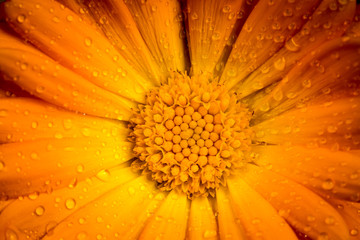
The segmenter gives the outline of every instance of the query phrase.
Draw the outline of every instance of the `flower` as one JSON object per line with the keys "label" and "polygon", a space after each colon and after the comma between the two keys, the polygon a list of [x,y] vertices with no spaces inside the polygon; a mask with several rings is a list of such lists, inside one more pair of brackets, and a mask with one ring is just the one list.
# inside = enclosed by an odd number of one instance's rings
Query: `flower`
{"label": "flower", "polygon": [[360,233],[360,124],[360,41],[359,8],[354,0],[297,1],[293,0],[228,1],[222,0],[162,0],[87,1],[53,0],[9,0],[1,4],[0,59],[1,86],[0,114],[0,235],[2,239],[289,239],[359,239]]}

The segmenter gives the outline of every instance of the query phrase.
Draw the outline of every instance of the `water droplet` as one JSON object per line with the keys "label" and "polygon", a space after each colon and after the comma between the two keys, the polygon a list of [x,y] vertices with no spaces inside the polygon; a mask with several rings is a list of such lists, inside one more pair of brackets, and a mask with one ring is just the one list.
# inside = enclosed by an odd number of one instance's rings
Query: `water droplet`
{"label": "water droplet", "polygon": [[57,17],[55,16],[52,18],[53,22],[58,23],[60,22],[60,19]]}
{"label": "water droplet", "polygon": [[34,215],[41,216],[44,214],[45,210],[46,209],[42,206],[38,206],[35,210],[34,212],[36,214]]}
{"label": "water droplet", "polygon": [[284,57],[281,58],[274,62],[274,66],[277,70],[282,71],[285,69],[286,61]]}
{"label": "water droplet", "polygon": [[332,179],[326,179],[322,184],[322,188],[325,190],[330,190],[334,188],[334,183]]}
{"label": "water droplet", "polygon": [[5,231],[5,240],[18,240],[18,236],[15,231],[9,228],[8,227]]}
{"label": "water droplet", "polygon": [[70,119],[64,119],[63,121],[63,125],[64,129],[71,129],[72,127],[72,120]]}
{"label": "water droplet", "polygon": [[217,231],[215,230],[206,230],[203,235],[203,236],[205,239],[208,238],[213,238],[217,236]]}
{"label": "water droplet", "polygon": [[34,152],[30,154],[30,158],[34,160],[40,159],[39,158],[39,157],[37,153],[35,152]]}
{"label": "water droplet", "polygon": [[45,90],[44,86],[37,86],[36,88],[36,92],[41,93],[43,93]]}
{"label": "water droplet", "polygon": [[231,7],[229,5],[225,5],[222,9],[223,13],[229,13],[231,11]]}
{"label": "water droplet", "polygon": [[39,194],[38,192],[36,192],[29,194],[28,197],[30,200],[34,200],[38,198]]}
{"label": "water droplet", "polygon": [[70,210],[75,208],[76,204],[76,201],[72,198],[70,198],[66,200],[65,203],[65,207]]}
{"label": "water droplet", "polygon": [[88,239],[88,237],[87,233],[83,232],[81,232],[76,235],[76,240],[84,240]]}
{"label": "water droplet", "polygon": [[69,15],[66,17],[67,21],[72,22],[73,20],[73,16],[71,15]]}
{"label": "water droplet", "polygon": [[38,127],[38,122],[34,121],[33,123],[32,121],[31,127],[34,129]]}
{"label": "water droplet", "polygon": [[102,181],[106,182],[110,180],[111,176],[110,172],[106,169],[99,171],[96,175],[97,178]]}
{"label": "water droplet", "polygon": [[81,163],[80,165],[78,165],[76,169],[78,173],[80,173],[84,172],[84,167]]}
{"label": "water droplet", "polygon": [[325,223],[328,225],[332,225],[336,222],[335,221],[334,217],[330,216],[331,217],[326,217],[325,219]]}
{"label": "water droplet", "polygon": [[305,79],[304,81],[303,79],[302,86],[306,88],[310,88],[311,86],[311,80],[309,79]]}
{"label": "water droplet", "polygon": [[357,236],[359,232],[357,229],[354,228],[350,230],[350,235],[353,236]]}
{"label": "water droplet", "polygon": [[85,38],[84,42],[87,47],[90,47],[92,44],[92,39],[87,37],[88,38]]}
{"label": "water droplet", "polygon": [[26,16],[22,14],[20,15],[16,18],[17,22],[22,23],[25,21],[26,17]]}
{"label": "water droplet", "polygon": [[28,64],[26,63],[21,63],[20,65],[20,69],[24,71],[25,70],[28,68]]}

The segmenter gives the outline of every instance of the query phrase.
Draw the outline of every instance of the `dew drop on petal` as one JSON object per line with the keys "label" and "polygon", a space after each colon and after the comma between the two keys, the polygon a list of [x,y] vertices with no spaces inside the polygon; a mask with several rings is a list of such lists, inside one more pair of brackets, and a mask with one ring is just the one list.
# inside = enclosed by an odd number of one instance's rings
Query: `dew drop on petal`
{"label": "dew drop on petal", "polygon": [[38,206],[35,210],[34,212],[36,216],[42,216],[44,214],[45,210],[46,209],[42,206]]}
{"label": "dew drop on petal", "polygon": [[85,38],[84,42],[87,47],[90,47],[92,44],[92,39],[87,37],[88,38]]}
{"label": "dew drop on petal", "polygon": [[205,239],[209,238],[213,238],[217,236],[217,232],[214,230],[206,230],[203,235],[203,236]]}
{"label": "dew drop on petal", "polygon": [[110,180],[111,176],[110,172],[106,169],[99,171],[96,175],[97,178],[102,181],[106,182]]}
{"label": "dew drop on petal", "polygon": [[26,16],[22,14],[20,15],[16,18],[17,22],[22,23],[25,21],[26,17]]}
{"label": "dew drop on petal", "polygon": [[333,180],[329,179],[326,179],[322,184],[322,188],[325,190],[330,190],[334,188],[334,184]]}
{"label": "dew drop on petal", "polygon": [[5,167],[5,163],[2,161],[0,161],[0,171],[2,171]]}
{"label": "dew drop on petal", "polygon": [[72,198],[70,198],[66,200],[65,203],[65,207],[70,210],[75,208],[76,204],[76,201]]}
{"label": "dew drop on petal", "polygon": [[5,240],[18,240],[18,236],[15,231],[9,228],[8,227],[5,231]]}
{"label": "dew drop on petal", "polygon": [[359,232],[357,229],[354,228],[350,230],[350,235],[353,236],[357,236]]}

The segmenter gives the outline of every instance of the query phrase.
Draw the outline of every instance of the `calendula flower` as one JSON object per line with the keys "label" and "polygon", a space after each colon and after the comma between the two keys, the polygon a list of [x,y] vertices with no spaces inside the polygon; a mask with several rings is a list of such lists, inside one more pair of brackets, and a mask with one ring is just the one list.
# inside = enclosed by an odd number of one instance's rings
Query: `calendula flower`
{"label": "calendula flower", "polygon": [[123,0],[56,0],[11,0],[1,3],[0,58],[1,87],[0,112],[0,239],[10,240],[27,239],[268,239],[294,239],[339,240],[360,238],[360,35],[359,7],[354,0]]}

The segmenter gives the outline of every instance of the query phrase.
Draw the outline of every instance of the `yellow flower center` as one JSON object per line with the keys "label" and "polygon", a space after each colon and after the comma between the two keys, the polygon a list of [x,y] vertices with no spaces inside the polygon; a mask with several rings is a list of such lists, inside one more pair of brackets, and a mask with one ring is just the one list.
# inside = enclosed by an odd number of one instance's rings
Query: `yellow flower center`
{"label": "yellow flower center", "polygon": [[130,122],[131,131],[130,138],[135,143],[134,152],[138,157],[131,163],[133,168],[151,177],[158,185],[160,189],[167,191],[177,189],[186,193],[189,198],[200,196],[215,195],[215,190],[221,185],[226,185],[226,178],[237,168],[241,168],[247,161],[251,143],[252,133],[249,124],[252,115],[244,105],[238,101],[235,94],[231,94],[225,86],[219,84],[215,81],[211,82],[204,75],[189,77],[185,75],[175,74],[168,79],[168,83],[150,91],[147,96],[145,105],[139,106]]}

